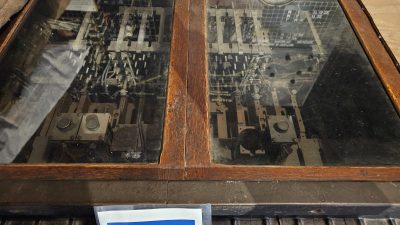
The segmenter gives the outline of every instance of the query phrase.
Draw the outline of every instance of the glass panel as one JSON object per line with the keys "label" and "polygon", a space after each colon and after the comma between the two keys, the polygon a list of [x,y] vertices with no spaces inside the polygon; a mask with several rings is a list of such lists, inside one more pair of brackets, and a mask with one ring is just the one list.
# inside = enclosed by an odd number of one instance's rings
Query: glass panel
{"label": "glass panel", "polygon": [[173,0],[114,0],[82,1],[93,4],[89,7],[67,5],[65,0],[41,0],[25,24],[5,57],[1,62],[0,103],[0,162],[59,163],[130,163],[157,162],[161,151],[171,33]]}
{"label": "glass panel", "polygon": [[211,145],[213,160],[218,163],[229,164],[244,164],[308,166],[337,165],[366,166],[400,165],[400,122],[399,117],[358,41],[337,0],[208,0],[208,68],[209,84]]}

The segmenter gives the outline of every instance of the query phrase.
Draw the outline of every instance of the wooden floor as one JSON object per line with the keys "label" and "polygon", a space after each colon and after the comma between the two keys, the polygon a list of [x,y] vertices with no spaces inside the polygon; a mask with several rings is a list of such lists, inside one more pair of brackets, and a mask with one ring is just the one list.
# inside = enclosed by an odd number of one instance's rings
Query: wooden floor
{"label": "wooden floor", "polygon": [[382,36],[394,55],[397,59],[397,62],[400,62],[400,0],[362,0],[369,13]]}

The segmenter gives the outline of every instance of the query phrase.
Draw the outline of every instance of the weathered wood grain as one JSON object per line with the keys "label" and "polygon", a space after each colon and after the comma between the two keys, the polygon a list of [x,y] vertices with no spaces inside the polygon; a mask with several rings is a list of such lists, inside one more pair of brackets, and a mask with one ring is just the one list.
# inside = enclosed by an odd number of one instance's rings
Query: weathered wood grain
{"label": "weathered wood grain", "polygon": [[388,45],[388,49],[393,53],[393,55],[397,62],[399,68],[400,70],[400,65],[398,64],[400,61],[400,36],[399,32],[400,28],[400,0],[360,0],[364,5],[369,13],[370,17],[375,24],[378,31],[382,36],[384,42]]}
{"label": "weathered wood grain", "polygon": [[[20,179],[35,180],[41,179],[52,180],[176,180],[252,180],[256,181],[269,180],[326,180],[389,181],[400,181],[400,167],[283,167],[261,166],[225,166],[212,164],[209,146],[209,126],[207,73],[206,16],[206,2],[194,0],[175,1],[174,24],[171,52],[171,62],[169,72],[166,117],[163,148],[159,164],[136,165],[94,164],[84,165],[80,164],[6,165],[0,165],[0,180]],[[400,75],[369,19],[357,1],[351,0],[339,0],[345,11],[358,37],[396,108],[400,111]],[[3,34],[6,38],[1,39],[0,54],[4,51],[14,36],[27,14],[27,7],[18,18],[14,28]],[[30,0],[31,5],[36,0]]]}
{"label": "weathered wood grain", "polygon": [[0,35],[0,60],[3,58],[5,53],[21,27],[24,22],[28,17],[31,11],[32,11],[38,0],[29,0],[29,1],[25,6],[12,21],[9,22],[6,26],[2,27]]}
{"label": "weathered wood grain", "polygon": [[188,46],[189,34],[188,36],[189,23],[188,19],[189,15],[189,0],[182,0],[175,3],[173,26],[173,32],[171,46],[171,55],[170,59],[166,111],[163,141],[163,147],[160,158],[160,167],[169,168],[176,170],[180,170],[180,174],[169,174],[167,170],[164,178],[176,179],[178,178],[183,179],[185,162],[185,151],[186,117],[187,81],[188,57]]}
{"label": "weathered wood grain", "polygon": [[207,57],[206,20],[206,1],[192,0],[190,7],[190,19],[189,41],[190,45],[189,54],[188,83],[187,116],[187,120],[188,130],[186,140],[186,163],[188,167],[193,167],[209,165],[211,162],[211,156],[209,146],[209,123],[208,100],[208,85],[207,66],[208,62]]}

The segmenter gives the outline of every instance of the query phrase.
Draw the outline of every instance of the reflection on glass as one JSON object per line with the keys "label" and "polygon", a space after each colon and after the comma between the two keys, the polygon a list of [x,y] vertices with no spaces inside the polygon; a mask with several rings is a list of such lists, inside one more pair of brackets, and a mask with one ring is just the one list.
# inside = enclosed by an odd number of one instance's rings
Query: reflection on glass
{"label": "reflection on glass", "polygon": [[290,165],[296,166],[349,165],[400,165],[400,120],[349,24],[337,0],[208,0],[208,65],[211,131],[211,145],[213,160],[218,163],[233,164]]}
{"label": "reflection on glass", "polygon": [[97,1],[96,10],[84,11],[71,11],[69,7],[62,13],[57,13],[65,0],[56,1],[40,1],[32,16],[22,29],[7,55],[1,62],[0,105],[0,162],[59,163],[114,163],[157,162],[161,151],[164,114],[172,19],[172,1],[159,0],[123,1]]}

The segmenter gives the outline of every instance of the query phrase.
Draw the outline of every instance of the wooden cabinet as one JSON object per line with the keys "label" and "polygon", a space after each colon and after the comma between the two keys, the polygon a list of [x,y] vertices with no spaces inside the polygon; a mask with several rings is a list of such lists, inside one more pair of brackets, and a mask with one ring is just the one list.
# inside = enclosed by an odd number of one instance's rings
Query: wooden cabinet
{"label": "wooden cabinet", "polygon": [[[103,0],[99,12],[66,12],[59,18],[52,18],[45,9],[46,1],[31,1],[3,34],[1,49],[2,61],[1,77],[3,84],[22,82],[8,102],[4,100],[15,86],[3,87],[3,107],[14,107],[22,93],[30,90],[23,85],[32,85],[31,75],[36,73],[46,55],[54,57],[55,62],[50,60],[53,71],[82,62],[70,83],[76,90],[72,93],[70,85],[52,91],[63,90],[56,102],[38,108],[48,107],[26,145],[41,146],[42,152],[29,150],[19,154],[13,164],[1,164],[0,179],[101,180],[228,180],[253,181],[284,180],[345,181],[398,181],[400,177],[400,145],[398,136],[400,101],[400,74],[378,37],[369,19],[357,1],[347,0],[329,0],[325,1],[301,0],[283,2],[267,0],[235,1],[137,1],[116,3]],[[3,112],[1,129],[10,137],[2,142],[3,151],[17,151],[17,147],[7,144],[18,129],[26,131],[22,125],[13,122],[35,116],[37,104],[21,110]],[[75,57],[59,67],[64,51],[72,51]],[[62,44],[70,47],[51,53],[51,48]],[[45,28],[39,26],[39,19],[48,28],[47,39],[42,37]],[[65,140],[67,130],[74,136]],[[292,93],[285,96],[281,94],[285,89]],[[53,89],[43,86],[43,93]],[[104,125],[103,131],[93,131]],[[92,134],[102,137],[93,140]],[[78,53],[77,46],[85,47]],[[32,54],[31,59],[20,60]],[[15,130],[7,134],[6,129]],[[161,58],[166,62],[158,63]]]}

